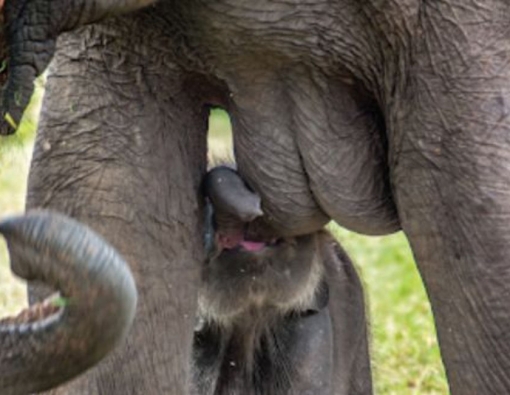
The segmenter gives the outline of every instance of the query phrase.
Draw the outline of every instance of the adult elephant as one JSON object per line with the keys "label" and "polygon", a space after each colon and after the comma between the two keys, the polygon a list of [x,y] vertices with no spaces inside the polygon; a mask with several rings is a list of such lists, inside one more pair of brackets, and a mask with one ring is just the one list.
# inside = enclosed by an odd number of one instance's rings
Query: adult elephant
{"label": "adult elephant", "polygon": [[16,124],[31,89],[29,80],[44,69],[54,50],[55,39],[62,31],[51,66],[30,179],[28,205],[56,208],[82,220],[107,237],[128,260],[139,279],[141,298],[139,316],[129,343],[108,362],[59,393],[158,394],[186,394],[188,369],[201,250],[201,211],[196,191],[205,166],[207,105],[222,105],[232,116],[237,161],[242,175],[261,196],[268,219],[290,236],[315,231],[331,218],[350,229],[367,234],[386,234],[402,228],[410,241],[433,306],[443,358],[452,394],[502,394],[510,392],[510,285],[510,186],[510,124],[508,120],[510,5],[506,0],[374,0],[288,1],[250,0],[162,0],[143,10],[133,11],[147,2],[131,0],[51,0],[6,0],[11,72],[4,98],[5,127]]}

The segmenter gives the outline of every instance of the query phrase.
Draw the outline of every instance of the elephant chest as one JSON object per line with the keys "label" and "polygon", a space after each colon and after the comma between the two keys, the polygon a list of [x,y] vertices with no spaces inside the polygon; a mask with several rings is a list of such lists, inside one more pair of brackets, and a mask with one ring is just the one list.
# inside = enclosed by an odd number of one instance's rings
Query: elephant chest
{"label": "elephant chest", "polygon": [[[361,49],[357,49],[361,44],[354,31],[363,26],[363,20],[352,16],[361,14],[360,7],[357,2],[349,1],[319,2],[305,2],[297,0],[278,2],[267,0],[248,1],[218,0],[209,1],[198,0],[185,5],[179,21],[174,22],[191,28],[186,30],[191,48],[197,51],[207,60],[208,66],[214,68],[221,78],[228,78],[228,74],[240,73],[245,68],[252,70],[254,65],[264,65],[264,67],[283,68],[294,62],[312,63],[323,69],[336,68],[345,63],[352,63],[352,57],[357,58],[358,67],[361,62]],[[352,20],[352,25],[339,24],[338,20]]]}

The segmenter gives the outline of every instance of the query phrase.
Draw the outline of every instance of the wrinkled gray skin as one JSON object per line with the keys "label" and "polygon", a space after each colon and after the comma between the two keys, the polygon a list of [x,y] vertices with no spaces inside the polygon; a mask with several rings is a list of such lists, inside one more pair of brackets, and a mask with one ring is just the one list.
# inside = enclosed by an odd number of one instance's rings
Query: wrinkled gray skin
{"label": "wrinkled gray skin", "polygon": [[362,287],[353,265],[339,245],[324,231],[296,237],[281,237],[268,226],[261,225],[260,199],[257,194],[249,190],[236,171],[225,167],[214,167],[206,176],[204,189],[214,212],[205,227],[214,229],[215,241],[202,270],[202,281],[199,289],[198,308],[199,325],[195,331],[192,366],[193,382],[192,394],[201,395],[348,395],[372,393],[366,322]]}
{"label": "wrinkled gray skin", "polygon": [[11,259],[12,270],[19,276],[30,281],[39,281],[57,289],[65,302],[60,308],[50,300],[43,304],[32,306],[17,317],[0,320],[0,394],[5,395],[24,395],[49,389],[70,379],[96,364],[106,355],[126,336],[134,317],[137,297],[135,283],[128,267],[115,250],[93,232],[75,221],[61,215],[37,210],[24,216],[10,218],[0,223],[0,232],[6,239]]}
{"label": "wrinkled gray skin", "polygon": [[[205,169],[207,105],[223,106],[232,116],[236,157],[240,174],[262,198],[262,206],[273,226],[288,236],[317,232],[330,217],[353,230],[369,234],[386,234],[402,228],[408,237],[431,301],[451,392],[455,395],[510,394],[510,225],[510,123],[508,118],[510,78],[510,3],[506,0],[341,0],[319,1],[287,0],[163,0],[143,10],[104,19],[97,8],[81,7],[89,1],[27,0],[10,34],[11,76],[39,73],[52,53],[52,38],[60,34],[51,66],[30,179],[28,205],[55,208],[83,221],[108,238],[126,258],[141,281],[139,314],[129,344],[93,372],[61,390],[60,394],[186,394],[200,266],[204,256],[201,246],[202,209],[196,194]],[[114,15],[142,4],[98,0],[90,2]],[[46,10],[56,4],[66,12],[37,12],[47,19],[22,18],[33,10]],[[11,112],[21,103],[9,90],[3,108]],[[5,11],[20,0],[7,0]],[[77,27],[95,20],[95,25]]]}

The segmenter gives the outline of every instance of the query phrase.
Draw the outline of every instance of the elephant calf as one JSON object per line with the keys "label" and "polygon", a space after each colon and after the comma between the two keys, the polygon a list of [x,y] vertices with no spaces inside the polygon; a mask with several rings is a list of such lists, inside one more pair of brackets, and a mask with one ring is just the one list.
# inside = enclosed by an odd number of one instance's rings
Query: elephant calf
{"label": "elephant calf", "polygon": [[352,263],[336,241],[325,230],[297,237],[281,237],[263,222],[259,197],[248,188],[236,171],[224,166],[212,168],[205,178],[204,190],[211,208],[207,228],[214,230],[209,233],[209,257],[202,271],[202,283],[199,293],[199,323],[195,332],[193,355],[194,395],[255,395],[312,394],[316,395],[371,394],[372,389],[365,314],[362,286]]}

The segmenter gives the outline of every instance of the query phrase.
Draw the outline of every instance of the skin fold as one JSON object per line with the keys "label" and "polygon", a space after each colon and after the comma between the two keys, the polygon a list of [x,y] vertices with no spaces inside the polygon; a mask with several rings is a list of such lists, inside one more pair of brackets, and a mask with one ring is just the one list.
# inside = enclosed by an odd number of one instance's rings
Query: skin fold
{"label": "skin fold", "polygon": [[215,241],[202,268],[202,279],[198,296],[198,324],[195,329],[192,364],[193,384],[192,394],[201,395],[314,394],[318,395],[371,394],[372,390],[363,290],[353,265],[341,247],[324,231],[297,237],[282,237],[269,226],[257,222],[265,220],[259,208],[260,198],[248,188],[235,170],[222,166],[211,168],[205,177],[204,190],[213,213],[204,227],[213,229]]}
{"label": "skin fold", "polygon": [[[198,192],[205,169],[207,117],[209,106],[225,107],[232,119],[236,161],[241,178],[260,196],[266,223],[286,238],[318,232],[330,218],[357,232],[374,235],[403,230],[408,237],[430,297],[451,392],[455,395],[510,394],[509,326],[510,240],[509,216],[510,152],[508,109],[510,81],[509,45],[510,5],[507,0],[379,0],[281,1],[255,0],[163,0],[143,8],[145,4],[97,1],[86,3],[7,0],[3,8],[9,57],[8,79],[2,96],[3,132],[18,121],[33,80],[52,58],[29,183],[28,207],[54,208],[87,224],[109,240],[126,259],[140,282],[139,316],[127,345],[92,372],[60,390],[59,394],[186,394],[201,265],[206,255],[202,249],[203,203]],[[60,12],[43,12],[58,4]]]}

